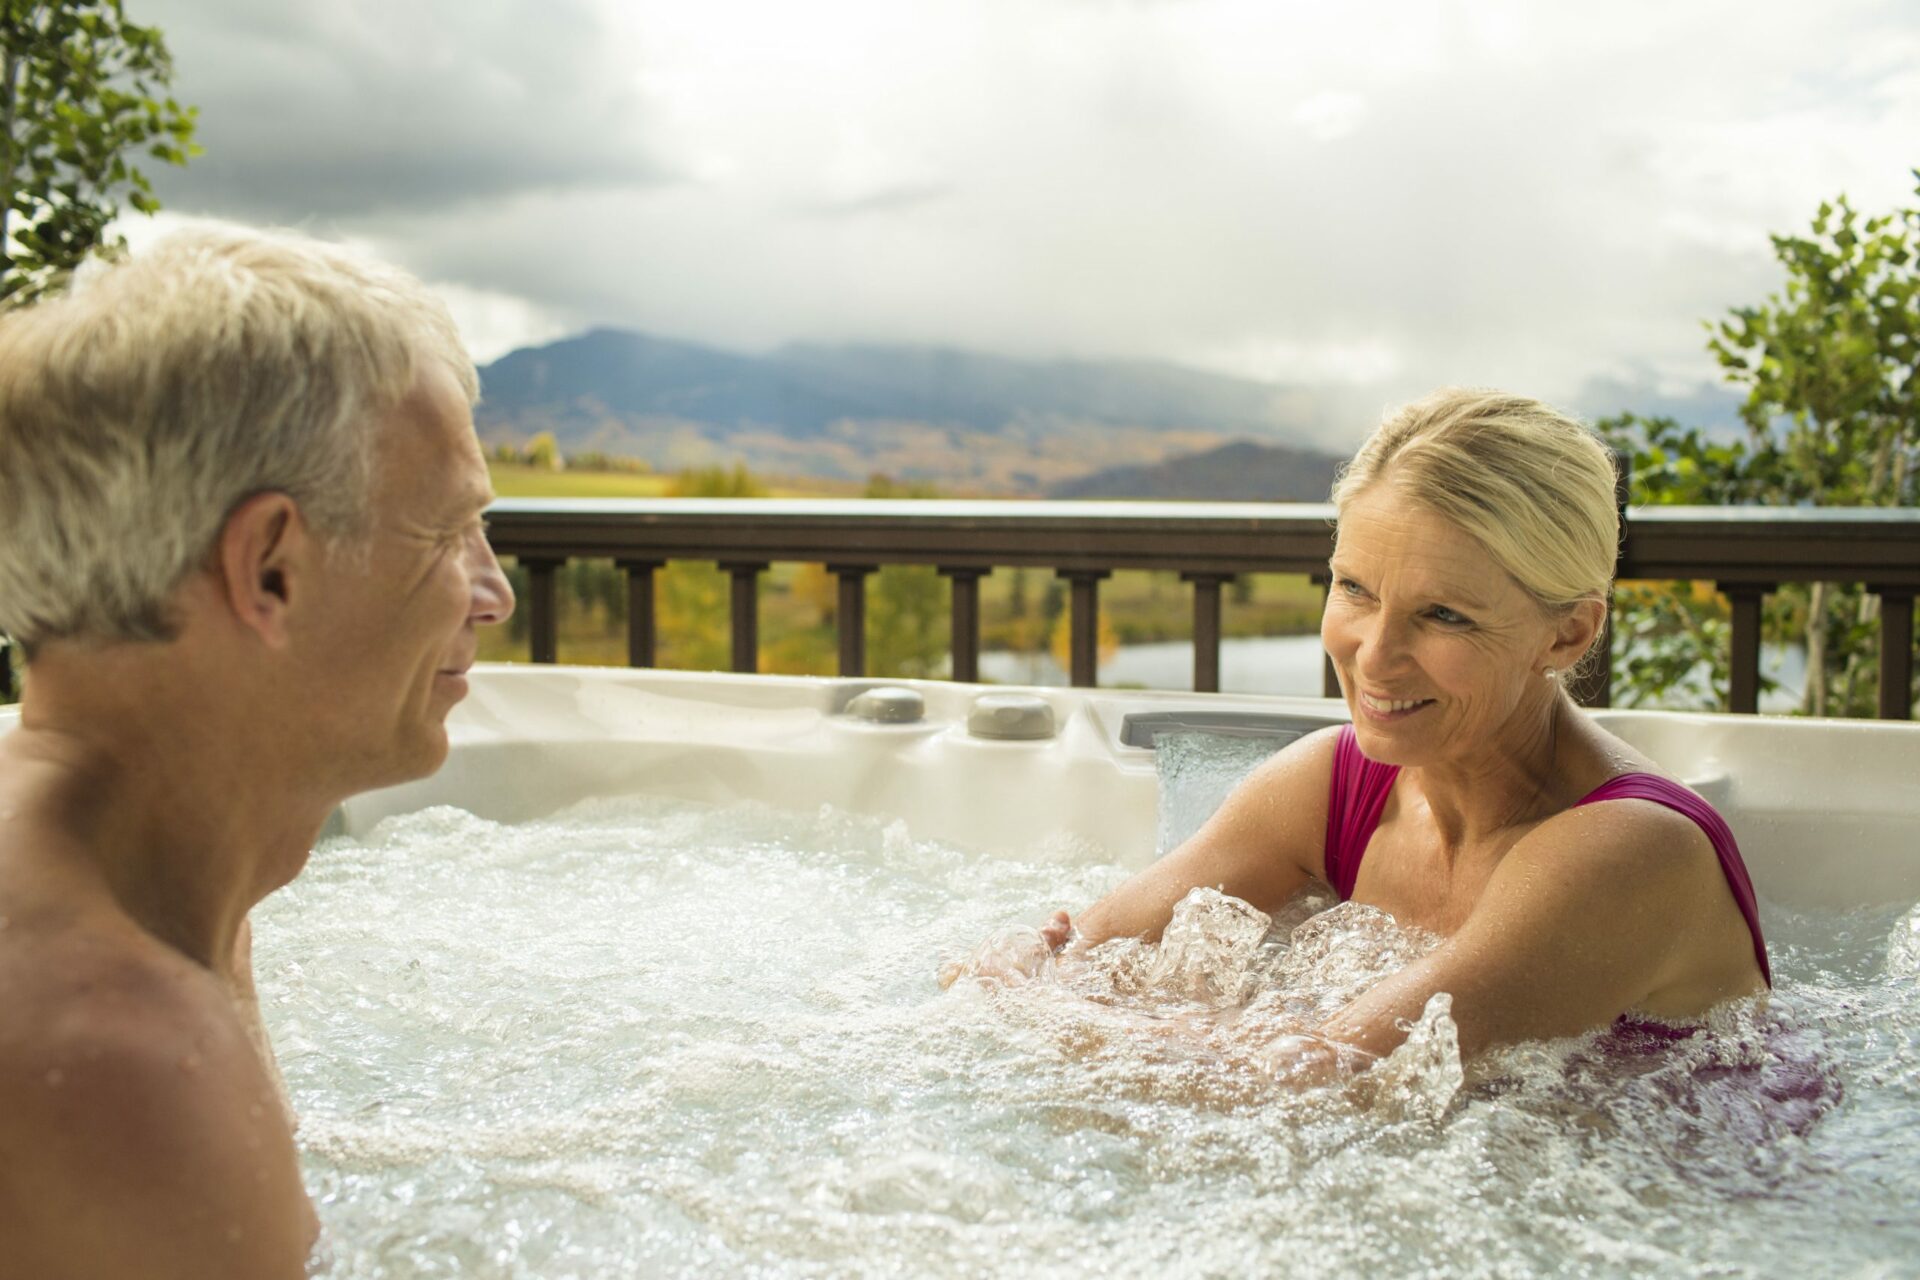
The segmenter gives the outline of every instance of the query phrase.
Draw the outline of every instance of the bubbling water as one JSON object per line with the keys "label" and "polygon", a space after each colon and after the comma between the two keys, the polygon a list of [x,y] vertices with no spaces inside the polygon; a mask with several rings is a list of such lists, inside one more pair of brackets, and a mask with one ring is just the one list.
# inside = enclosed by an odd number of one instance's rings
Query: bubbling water
{"label": "bubbling water", "polygon": [[1158,947],[1119,941],[1056,965],[1030,929],[1007,931],[1006,948],[1033,961],[1017,979],[935,986],[935,955],[966,955],[1007,922],[1093,901],[1124,877],[1094,852],[1055,842],[988,855],[914,837],[906,826],[850,816],[635,800],[589,803],[549,820],[507,828],[444,808],[386,822],[363,841],[330,841],[300,880],[262,906],[256,930],[263,997],[302,1123],[300,1138],[338,1277],[867,1276],[993,1276],[1052,1266],[1151,1277],[1278,1272],[1721,1274],[1897,1270],[1920,1250],[1909,1207],[1920,1197],[1920,1013],[1914,953],[1920,910],[1769,919],[1780,988],[1770,1001],[1729,1005],[1691,1034],[1646,1025],[1506,1051],[1463,1068],[1445,996],[1431,1002],[1402,1048],[1351,1083],[1303,1090],[1274,1075],[1262,1055],[1434,945],[1369,908],[1302,899],[1272,918],[1208,889],[1190,896]]}

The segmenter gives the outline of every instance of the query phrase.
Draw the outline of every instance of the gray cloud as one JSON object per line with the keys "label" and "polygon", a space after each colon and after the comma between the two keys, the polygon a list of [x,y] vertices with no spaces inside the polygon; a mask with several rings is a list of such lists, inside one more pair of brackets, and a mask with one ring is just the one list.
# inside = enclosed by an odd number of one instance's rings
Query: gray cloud
{"label": "gray cloud", "polygon": [[201,108],[199,140],[207,152],[187,169],[154,174],[161,197],[171,208],[266,220],[361,219],[391,211],[443,210],[528,190],[656,185],[680,176],[653,132],[625,50],[586,0],[517,0],[488,4],[449,0],[381,4],[366,0],[262,4],[255,0],[150,0],[137,16],[162,27],[175,54],[177,95]]}
{"label": "gray cloud", "polygon": [[1510,386],[1597,413],[1669,403],[1720,414],[1700,321],[1764,297],[1779,281],[1765,233],[1802,226],[1819,200],[1845,188],[1867,209],[1907,200],[1920,93],[1920,14],[1889,1],[1625,0],[1605,15],[1510,0],[1408,0],[1385,22],[1373,6],[1299,8],[1254,0],[1034,5],[1025,0],[821,0],[818,5],[571,0],[558,4],[340,0],[148,0],[179,55],[181,96],[203,104],[207,155],[163,188],[171,209],[321,223],[466,294],[455,305],[486,319],[488,349],[602,323],[741,348],[855,340],[957,345],[1014,355],[1173,358],[1282,384],[1304,430],[1349,439],[1385,405],[1444,382]]}

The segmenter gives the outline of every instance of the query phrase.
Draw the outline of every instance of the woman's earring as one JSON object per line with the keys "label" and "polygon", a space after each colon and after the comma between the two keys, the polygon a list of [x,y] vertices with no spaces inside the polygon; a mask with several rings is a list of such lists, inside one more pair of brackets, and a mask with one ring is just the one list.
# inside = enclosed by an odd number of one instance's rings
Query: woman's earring
{"label": "woman's earring", "polygon": [[1557,669],[1549,666],[1544,669],[1544,678],[1551,681],[1557,676]]}

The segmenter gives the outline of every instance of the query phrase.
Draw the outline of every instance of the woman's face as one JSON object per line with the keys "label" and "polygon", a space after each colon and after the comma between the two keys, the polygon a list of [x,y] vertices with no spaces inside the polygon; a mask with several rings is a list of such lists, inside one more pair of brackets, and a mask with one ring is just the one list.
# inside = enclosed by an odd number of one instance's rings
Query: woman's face
{"label": "woman's face", "polygon": [[1337,672],[1365,755],[1386,764],[1429,765],[1475,754],[1516,733],[1524,734],[1555,691],[1542,674],[1556,651],[1557,626],[1473,537],[1381,482],[1349,501],[1340,519],[1321,638]]}

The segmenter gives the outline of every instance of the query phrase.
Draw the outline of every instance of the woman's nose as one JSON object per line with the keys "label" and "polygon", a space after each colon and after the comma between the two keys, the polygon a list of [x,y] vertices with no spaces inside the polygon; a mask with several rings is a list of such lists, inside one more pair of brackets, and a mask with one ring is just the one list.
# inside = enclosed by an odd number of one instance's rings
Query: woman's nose
{"label": "woman's nose", "polygon": [[1395,620],[1384,610],[1378,610],[1361,628],[1353,659],[1355,667],[1363,674],[1387,675],[1397,669],[1406,659],[1408,634],[1406,626]]}

